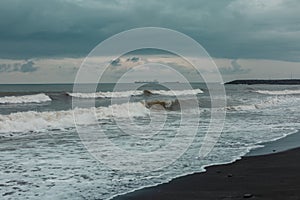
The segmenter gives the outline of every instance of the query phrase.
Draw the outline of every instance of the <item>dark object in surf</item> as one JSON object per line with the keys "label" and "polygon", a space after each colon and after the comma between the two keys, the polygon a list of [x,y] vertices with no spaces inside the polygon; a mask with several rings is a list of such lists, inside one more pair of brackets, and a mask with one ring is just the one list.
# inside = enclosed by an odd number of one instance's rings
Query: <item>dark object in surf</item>
{"label": "dark object in surf", "polygon": [[246,198],[252,198],[253,196],[253,194],[247,193],[246,195],[245,193],[243,197]]}
{"label": "dark object in surf", "polygon": [[148,90],[144,90],[143,93],[145,96],[151,96],[153,93]]}
{"label": "dark object in surf", "polygon": [[244,84],[251,85],[258,84],[262,84],[279,85],[300,85],[300,79],[283,79],[281,80],[236,80],[225,83],[226,84]]}
{"label": "dark object in surf", "polygon": [[155,106],[159,105],[166,109],[170,107],[171,106],[170,103],[165,102],[167,101],[161,101],[158,100],[154,101],[149,101],[145,102],[145,106],[148,108],[152,108],[150,107]]}
{"label": "dark object in surf", "polygon": [[146,108],[150,108],[159,109],[159,107],[161,107],[167,110],[171,110],[172,111],[176,110],[180,110],[180,105],[178,101],[179,100],[174,100],[172,101],[168,100],[162,101],[164,100],[156,100],[152,101],[148,101],[144,102],[144,104]]}

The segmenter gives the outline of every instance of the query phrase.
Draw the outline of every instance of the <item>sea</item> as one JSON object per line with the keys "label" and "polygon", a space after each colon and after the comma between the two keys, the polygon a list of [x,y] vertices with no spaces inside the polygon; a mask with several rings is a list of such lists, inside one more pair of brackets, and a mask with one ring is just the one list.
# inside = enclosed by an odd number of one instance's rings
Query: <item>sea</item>
{"label": "sea", "polygon": [[[171,91],[166,87],[159,84],[141,84],[135,91],[128,90],[114,91],[115,84],[111,83],[99,84],[95,92],[73,92],[73,84],[0,85],[0,199],[109,199],[139,189],[164,183],[181,176],[205,171],[206,166],[233,162],[245,155],[252,149],[262,147],[263,143],[277,140],[297,132],[300,126],[299,112],[300,108],[300,86],[294,85],[224,85],[226,93],[226,105],[222,107],[212,108],[210,92],[205,83],[191,83],[192,89]],[[140,165],[152,166],[155,158],[150,156],[142,159],[143,163],[135,162],[128,162],[128,158],[110,148],[112,144],[131,153],[133,161],[136,152],[150,152],[162,149],[175,139],[183,144],[192,141],[184,152],[175,159],[171,161],[163,157],[159,161],[162,167],[141,170]],[[205,157],[199,157],[199,151],[207,133],[211,120],[211,114],[214,109],[224,111],[226,115],[222,131],[216,140],[212,148]],[[106,140],[98,138],[101,142],[99,148],[100,154],[95,155],[84,141],[85,134],[95,133],[101,129],[105,134]],[[188,103],[184,106],[189,117],[182,123],[182,108],[180,98],[187,102],[195,97],[200,113],[194,113],[194,106],[189,111]],[[149,126],[152,120],[159,122],[163,121],[162,126]],[[74,112],[81,119],[80,123],[76,123]],[[79,103],[84,106],[79,108],[74,107],[74,102]],[[177,135],[179,127],[184,127],[184,131]],[[190,131],[195,131],[192,140],[187,139],[191,136]],[[90,113],[97,118],[96,122],[90,117]],[[173,151],[173,149],[165,149],[160,152]],[[130,128],[136,126],[140,128],[147,127],[146,129]],[[88,84],[81,87],[90,88]],[[168,83],[175,85],[181,83]],[[154,155],[160,157],[159,153]],[[111,141],[106,143],[102,141]]]}

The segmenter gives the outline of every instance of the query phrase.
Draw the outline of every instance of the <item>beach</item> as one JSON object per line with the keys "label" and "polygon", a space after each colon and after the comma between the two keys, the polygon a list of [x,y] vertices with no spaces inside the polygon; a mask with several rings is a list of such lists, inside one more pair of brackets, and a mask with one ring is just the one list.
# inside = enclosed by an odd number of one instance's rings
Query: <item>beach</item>
{"label": "beach", "polygon": [[[192,200],[197,199],[212,200],[221,199],[219,200],[240,199],[289,200],[295,200],[300,199],[300,149],[298,143],[298,148],[294,148],[300,137],[299,132],[282,139],[265,144],[265,147],[254,150],[240,160],[230,164],[212,166],[206,168],[207,171],[203,173],[198,173],[174,179],[168,183],[140,190],[114,198],[114,200],[130,200],[141,199],[145,200],[152,199],[172,200],[176,199],[181,200]],[[293,149],[287,150],[289,146]],[[272,148],[272,154],[270,151]]]}

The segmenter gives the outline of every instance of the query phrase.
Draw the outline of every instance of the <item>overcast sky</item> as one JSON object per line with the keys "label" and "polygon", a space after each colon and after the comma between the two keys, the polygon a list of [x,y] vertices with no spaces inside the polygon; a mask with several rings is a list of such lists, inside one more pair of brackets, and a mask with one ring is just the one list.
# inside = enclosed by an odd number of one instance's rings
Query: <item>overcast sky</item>
{"label": "overcast sky", "polygon": [[153,0],[149,1],[137,0],[40,0],[0,0],[0,83],[29,82],[72,82],[82,60],[98,43],[115,34],[133,28],[150,26],[170,28],[181,32],[191,37],[201,44],[215,60],[225,80],[240,78],[288,78],[292,72],[296,78],[300,78],[300,0],[180,0]]}

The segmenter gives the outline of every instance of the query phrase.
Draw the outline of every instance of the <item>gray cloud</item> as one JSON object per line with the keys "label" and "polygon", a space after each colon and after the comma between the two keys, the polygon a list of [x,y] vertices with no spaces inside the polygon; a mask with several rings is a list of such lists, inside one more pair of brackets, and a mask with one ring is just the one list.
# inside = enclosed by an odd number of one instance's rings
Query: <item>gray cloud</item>
{"label": "gray cloud", "polygon": [[26,61],[25,63],[21,63],[7,64],[0,64],[0,72],[22,72],[24,73],[36,71],[39,68],[37,67],[36,67],[34,62],[32,61]]}
{"label": "gray cloud", "polygon": [[[119,58],[113,60],[109,63],[113,66],[121,66],[124,62],[122,63],[121,59]],[[135,63],[141,60],[139,59],[141,58],[134,56],[132,57],[130,57],[126,59],[126,62],[130,62]]]}
{"label": "gray cloud", "polygon": [[133,62],[137,62],[141,59],[140,58],[135,56],[130,58],[129,58],[125,61],[130,62],[130,61]]}
{"label": "gray cloud", "polygon": [[242,68],[242,66],[236,61],[238,60],[232,60],[231,62],[231,66],[229,67],[223,67],[219,69],[220,73],[224,75],[228,75],[241,74],[246,74],[250,72],[251,71],[250,69],[246,69]]}
{"label": "gray cloud", "polygon": [[12,69],[10,64],[0,64],[0,72],[10,72]]}
{"label": "gray cloud", "polygon": [[32,72],[37,70],[38,68],[34,66],[36,64],[32,61],[29,61],[25,63],[20,66],[20,71],[23,72]]}
{"label": "gray cloud", "polygon": [[121,62],[119,57],[118,59],[117,57],[117,59],[111,61],[111,65],[114,66],[120,66],[121,63],[119,62]]}
{"label": "gray cloud", "polygon": [[300,61],[300,22],[300,2],[296,0],[255,1],[233,0],[214,1],[200,0],[191,0],[187,2],[182,0],[171,0],[161,1],[157,0],[147,1],[130,0],[126,1],[118,0],[113,1],[95,0],[53,0],[49,1],[31,0],[1,0],[0,5],[0,58],[26,58],[52,56],[84,56],[101,41],[114,34],[131,28],[147,26],[156,26],[174,29],[189,35],[203,45],[212,56],[232,59],[243,58],[276,59],[294,61]]}

